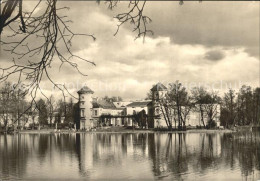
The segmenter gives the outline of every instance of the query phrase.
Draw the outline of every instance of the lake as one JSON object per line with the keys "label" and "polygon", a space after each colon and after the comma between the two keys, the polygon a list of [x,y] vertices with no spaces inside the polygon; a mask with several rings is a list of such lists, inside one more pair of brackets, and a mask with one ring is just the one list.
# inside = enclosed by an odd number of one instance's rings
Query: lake
{"label": "lake", "polygon": [[0,135],[0,180],[74,180],[102,180],[107,179],[111,180],[136,179],[143,180],[147,179],[154,180],[260,180],[260,136],[259,132],[245,133],[223,133],[220,132],[216,133],[123,133],[90,133],[56,134],[30,134]]}

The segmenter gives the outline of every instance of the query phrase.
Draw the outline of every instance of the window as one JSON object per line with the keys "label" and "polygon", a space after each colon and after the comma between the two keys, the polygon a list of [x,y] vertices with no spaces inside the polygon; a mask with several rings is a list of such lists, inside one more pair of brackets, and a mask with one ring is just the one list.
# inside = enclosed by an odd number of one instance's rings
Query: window
{"label": "window", "polygon": [[81,99],[84,99],[84,96],[81,96]]}
{"label": "window", "polygon": [[85,102],[83,101],[81,101],[81,105],[84,105]]}
{"label": "window", "polygon": [[81,117],[85,117],[85,110],[83,109],[81,109]]}
{"label": "window", "polygon": [[159,108],[155,108],[157,109],[155,110],[158,115],[160,113],[160,109]]}
{"label": "window", "polygon": [[94,110],[94,114],[96,117],[98,113],[97,110]]}
{"label": "window", "polygon": [[159,99],[159,93],[157,92],[155,92],[155,99]]}

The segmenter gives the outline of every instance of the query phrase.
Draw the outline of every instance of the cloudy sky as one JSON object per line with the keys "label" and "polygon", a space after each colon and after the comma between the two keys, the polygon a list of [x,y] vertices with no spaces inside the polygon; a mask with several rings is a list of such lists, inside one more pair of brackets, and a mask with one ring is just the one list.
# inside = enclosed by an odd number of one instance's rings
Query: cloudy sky
{"label": "cloudy sky", "polygon": [[[226,87],[232,87],[236,89],[243,83],[253,86],[259,86],[259,2],[215,2],[207,1],[200,3],[196,1],[186,2],[181,6],[176,2],[147,2],[144,13],[152,19],[152,23],[147,26],[154,31],[154,35],[146,38],[144,44],[142,39],[135,40],[136,33],[132,32],[132,25],[126,25],[121,28],[118,34],[114,36],[118,22],[113,18],[117,13],[124,12],[127,6],[126,2],[121,2],[114,11],[110,11],[104,3],[98,4],[94,2],[70,1],[59,1],[59,6],[69,6],[70,10],[66,14],[73,22],[71,26],[74,32],[94,34],[97,39],[94,43],[90,38],[84,37],[75,38],[73,42],[73,53],[95,62],[96,67],[79,61],[80,69],[89,76],[84,77],[68,66],[63,66],[60,72],[56,70],[51,73],[56,81],[67,84],[75,95],[78,88],[85,84],[95,91],[95,95],[101,97],[105,95],[112,96],[120,96],[127,100],[141,99],[145,97],[152,85],[158,82],[166,84],[178,80],[188,87],[192,87],[196,85],[206,85],[224,92]],[[47,82],[44,88],[47,94],[59,94],[52,91]]]}

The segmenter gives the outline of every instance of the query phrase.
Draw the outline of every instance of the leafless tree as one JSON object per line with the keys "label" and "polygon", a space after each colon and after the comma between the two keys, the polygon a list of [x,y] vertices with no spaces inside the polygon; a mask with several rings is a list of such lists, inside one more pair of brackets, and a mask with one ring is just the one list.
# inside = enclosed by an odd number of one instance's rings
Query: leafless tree
{"label": "leafless tree", "polygon": [[55,116],[55,110],[57,107],[56,108],[56,103],[55,99],[53,95],[52,95],[48,98],[47,105],[48,118],[50,122],[50,124],[52,124]]}
{"label": "leafless tree", "polygon": [[206,123],[204,122],[204,118],[205,110],[203,105],[205,104],[207,92],[205,89],[206,88],[201,87],[197,87],[195,88],[190,92],[192,92],[192,96],[196,106],[194,107],[195,111],[199,112],[200,114],[201,121],[205,129],[206,127]]}
{"label": "leafless tree", "polygon": [[160,114],[159,116],[163,117],[169,130],[173,129],[173,120],[175,123],[175,128],[176,130],[176,125],[178,122],[178,129],[185,129],[186,127],[186,123],[187,117],[193,107],[192,99],[188,94],[186,90],[179,81],[174,82],[176,83],[169,84],[169,88],[167,92],[159,97],[158,95],[158,100],[156,100],[157,104],[156,108]]}
{"label": "leafless tree", "polygon": [[11,119],[11,110],[13,105],[11,100],[13,99],[11,92],[11,84],[7,82],[6,82],[2,88],[1,90],[0,103],[0,109],[1,113],[0,116],[3,121],[5,131],[7,131],[8,125],[8,120]]}
{"label": "leafless tree", "polygon": [[[129,22],[130,23],[134,26],[133,31],[133,32],[137,32],[137,34],[136,39],[142,37],[144,41],[146,36],[149,32],[152,36],[153,35],[153,31],[147,28],[147,24],[152,22],[151,18],[145,15],[144,14],[144,9],[146,2],[146,0],[142,1],[138,0],[130,0],[128,6],[131,9],[127,12],[122,13],[118,14],[115,18],[119,21],[119,24],[117,30],[114,35],[116,35],[118,32],[120,27],[124,24]],[[113,8],[116,3],[118,3],[118,1],[110,1],[110,3],[109,7]],[[114,6],[113,4],[114,2]]]}
{"label": "leafless tree", "polygon": [[219,104],[221,102],[221,98],[219,97],[217,92],[215,91],[210,92],[212,93],[207,93],[206,100],[205,99],[205,104],[203,106],[205,111],[207,115],[208,123],[206,124],[210,127],[209,128],[217,126],[213,124],[217,122],[214,122],[214,121],[217,117],[217,116],[220,112],[219,113],[220,109]]}
{"label": "leafless tree", "polygon": [[186,90],[179,81],[175,81],[177,82],[170,84],[170,90],[168,95],[169,95],[171,101],[173,106],[172,108],[176,110],[175,111],[178,123],[178,129],[185,129],[186,127],[186,118],[190,111],[192,106],[191,105],[191,99]]}
{"label": "leafless tree", "polygon": [[[82,75],[87,76],[79,69],[79,61],[83,61],[95,66],[95,62],[91,61],[74,54],[72,50],[71,50],[73,38],[77,36],[85,36],[94,40],[97,38],[92,34],[85,34],[73,32],[70,27],[71,20],[65,15],[64,15],[69,8],[58,4],[58,0],[37,0],[36,4],[31,11],[25,11],[24,6],[25,1],[21,0],[6,0],[1,4],[0,23],[0,35],[4,35],[5,31],[12,33],[7,38],[7,40],[1,40],[1,43],[3,50],[8,52],[13,56],[11,65],[0,68],[0,83],[7,81],[10,77],[17,76],[17,84],[22,84],[27,93],[31,98],[31,105],[34,104],[37,106],[35,98],[38,93],[42,93],[47,100],[48,98],[40,88],[40,84],[43,78],[47,78],[54,86],[56,88],[61,91],[64,97],[66,93],[72,96],[64,84],[57,83],[50,74],[50,71],[53,71],[53,62],[60,62],[59,70],[65,63],[71,66]],[[128,7],[127,11],[117,14],[114,18],[118,19],[118,27],[114,35],[118,34],[120,27],[127,23],[131,24],[133,27],[133,31],[136,32],[136,38],[142,38],[144,41],[147,34],[152,35],[153,31],[148,28],[148,24],[152,22],[151,18],[145,15],[145,8],[147,1],[135,0],[131,0],[126,3]],[[112,10],[121,2],[118,0],[105,0],[105,4]],[[100,0],[96,1],[100,4]],[[183,4],[182,0],[179,4]],[[36,10],[40,8],[40,12]]]}
{"label": "leafless tree", "polygon": [[[3,49],[13,55],[12,63],[9,67],[0,68],[1,73],[0,82],[3,82],[12,76],[18,75],[17,83],[19,84],[23,83],[23,87],[28,90],[28,93],[32,99],[32,103],[36,103],[35,100],[37,93],[40,92],[48,99],[42,91],[40,87],[41,80],[45,77],[57,88],[65,95],[65,93],[70,94],[65,85],[63,84],[56,83],[50,75],[51,68],[54,61],[60,61],[60,69],[63,64],[68,64],[77,70],[81,75],[86,76],[79,68],[78,61],[85,61],[95,66],[94,62],[78,56],[71,51],[72,41],[75,36],[86,36],[92,38],[93,40],[97,39],[91,34],[82,34],[72,32],[69,25],[71,21],[68,17],[64,15],[64,11],[70,9],[67,7],[57,6],[57,0],[38,0],[34,8],[29,12],[24,11],[23,6],[25,2],[22,0],[7,0],[2,3],[3,8],[1,7],[2,11],[0,15],[0,34],[3,35],[3,32],[7,29],[13,33],[8,36],[8,40],[2,40],[1,45],[5,48]],[[130,23],[134,25],[133,31],[137,32],[137,38],[141,37],[145,38],[148,32],[152,34],[152,31],[147,28],[147,24],[152,20],[143,13],[146,1],[130,0],[128,4],[128,11],[115,16],[119,23],[115,35],[117,34],[121,26],[126,23]],[[115,8],[119,2],[118,0],[113,1],[107,0],[105,2],[111,10]],[[35,12],[38,7],[42,10],[39,12]],[[65,55],[61,50],[65,49]]]}
{"label": "leafless tree", "polygon": [[172,103],[168,95],[169,94],[166,94],[160,97],[158,97],[156,109],[154,110],[161,114],[158,115],[164,119],[169,130],[171,130],[173,126],[172,126],[174,114],[174,110],[172,108]]}
{"label": "leafless tree", "polygon": [[[228,89],[230,90],[226,93],[224,95],[222,102],[222,112],[223,110],[222,119],[223,123],[225,127],[234,126],[237,118],[237,107],[236,96],[237,98],[235,91],[231,89]],[[223,115],[226,110],[227,114],[224,118]]]}
{"label": "leafless tree", "polygon": [[191,97],[190,96],[186,96],[188,97],[183,101],[181,108],[181,117],[182,123],[184,127],[186,126],[186,122],[187,118],[191,111],[194,107],[194,104]]}
{"label": "leafless tree", "polygon": [[[13,121],[12,122],[11,124],[15,124],[18,120],[18,125],[20,124],[19,121],[23,116],[24,110],[25,112],[26,106],[24,99],[23,101],[24,93],[24,92],[16,87],[18,86],[13,85],[9,82],[5,82],[2,86],[0,90],[0,118],[3,120],[4,126],[7,132],[7,128],[9,121]],[[22,106],[23,108],[23,109],[21,108]]]}
{"label": "leafless tree", "polygon": [[[3,11],[1,17],[1,33],[4,27],[8,26],[13,33],[9,36],[7,41],[0,42],[5,46],[4,50],[10,52],[13,56],[13,63],[9,67],[1,68],[2,74],[0,78],[1,82],[5,81],[10,77],[14,75],[18,75],[17,83],[19,84],[23,83],[24,88],[29,90],[30,96],[35,103],[35,98],[38,91],[39,91],[45,96],[40,87],[40,83],[43,77],[47,77],[50,82],[57,88],[62,91],[67,90],[64,85],[56,83],[50,75],[51,66],[54,59],[58,59],[60,62],[60,69],[65,62],[70,65],[83,75],[85,75],[79,70],[78,65],[75,61],[72,61],[73,58],[88,62],[93,65],[96,65],[92,62],[76,55],[75,56],[71,50],[71,43],[73,38],[78,35],[91,37],[94,41],[95,39],[94,35],[82,34],[77,34],[72,32],[69,26],[70,21],[67,16],[62,16],[61,11],[68,9],[68,7],[57,8],[57,0],[50,0],[44,1],[40,0],[31,12],[23,12],[22,6],[24,2],[21,0],[8,0],[4,5]],[[35,9],[39,7],[41,4],[41,8],[45,7],[43,12],[34,13]],[[18,30],[12,28],[11,23],[21,24]],[[11,14],[15,13],[16,6],[18,6],[18,13],[15,17],[11,18]],[[65,54],[61,52],[62,48],[65,48],[66,52]],[[38,40],[32,43],[32,39]]]}

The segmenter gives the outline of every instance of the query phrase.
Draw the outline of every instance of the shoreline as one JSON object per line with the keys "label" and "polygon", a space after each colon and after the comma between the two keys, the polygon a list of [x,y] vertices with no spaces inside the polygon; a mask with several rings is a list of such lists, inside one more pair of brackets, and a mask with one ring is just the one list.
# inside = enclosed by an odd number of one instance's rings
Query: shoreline
{"label": "shoreline", "polygon": [[111,130],[105,130],[87,131],[80,131],[64,130],[56,131],[53,129],[44,130],[46,129],[42,130],[24,130],[13,133],[11,134],[72,134],[99,133],[121,133],[119,134],[126,133],[158,133],[162,134],[175,133],[229,133],[236,132],[236,131],[228,129],[221,130],[217,130],[199,129],[192,129],[184,131],[178,131],[176,130],[170,131],[164,130],[166,131],[160,130],[161,131],[155,130],[133,130],[129,129]]}

